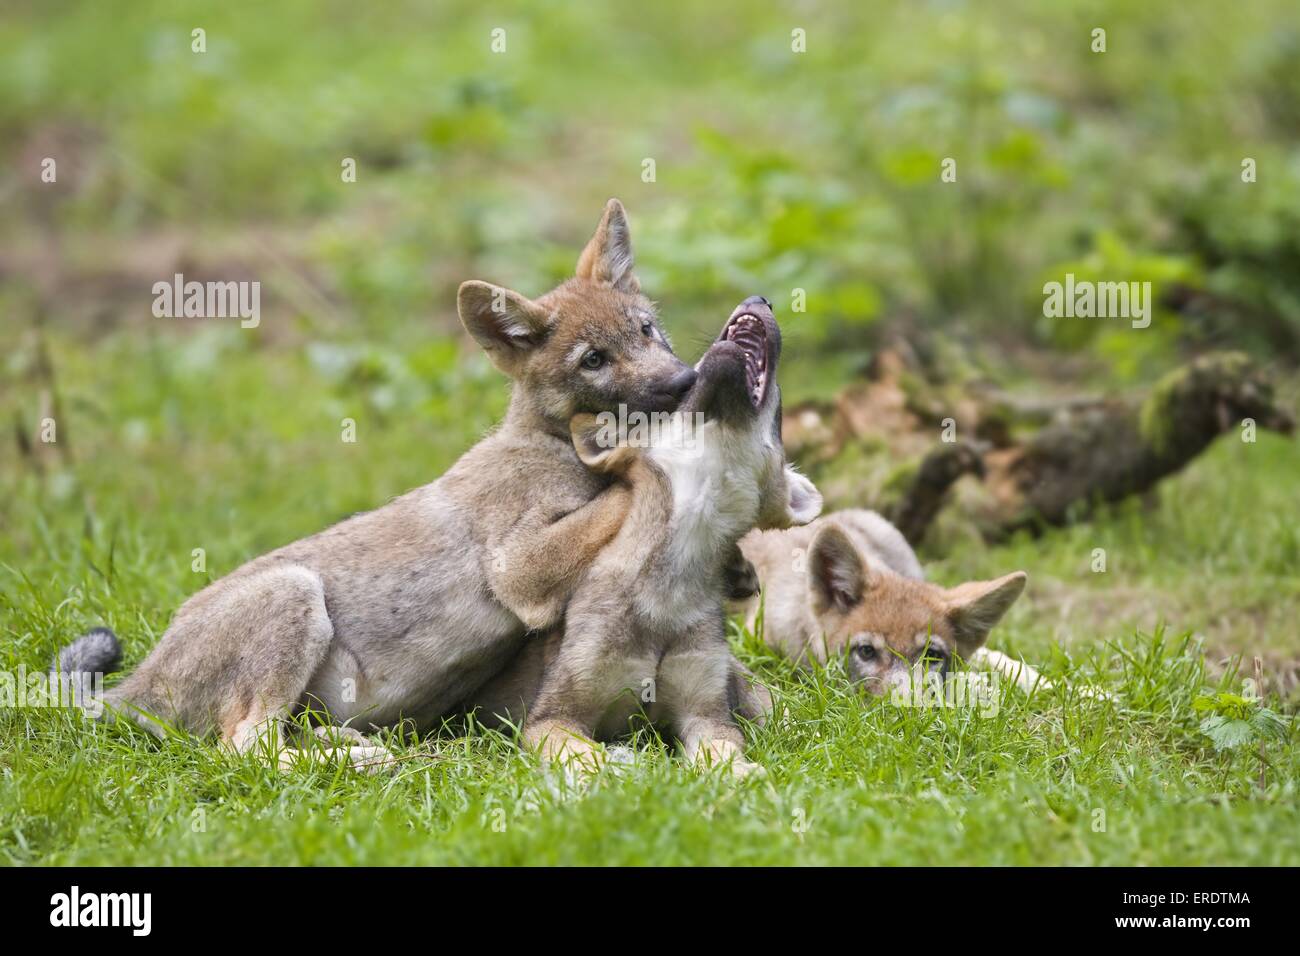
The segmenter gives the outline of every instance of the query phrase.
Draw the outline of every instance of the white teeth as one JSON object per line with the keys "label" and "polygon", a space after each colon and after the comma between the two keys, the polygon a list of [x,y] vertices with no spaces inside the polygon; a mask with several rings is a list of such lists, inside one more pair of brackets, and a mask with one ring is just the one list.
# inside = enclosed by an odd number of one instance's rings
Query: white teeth
{"label": "white teeth", "polygon": [[761,320],[752,315],[742,314],[734,319],[725,330],[724,338],[741,346],[744,356],[747,384],[751,386],[750,396],[756,407],[761,400],[766,383],[766,338]]}

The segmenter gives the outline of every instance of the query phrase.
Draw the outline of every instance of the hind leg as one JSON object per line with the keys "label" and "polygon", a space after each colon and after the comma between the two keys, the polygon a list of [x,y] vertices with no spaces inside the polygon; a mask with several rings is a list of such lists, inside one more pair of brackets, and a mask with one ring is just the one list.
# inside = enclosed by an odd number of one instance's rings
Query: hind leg
{"label": "hind leg", "polygon": [[202,590],[181,606],[160,642],[134,671],[105,697],[107,708],[160,735],[172,729],[201,737],[213,734],[239,751],[247,751],[262,734],[258,729],[272,718],[283,717],[302,696],[308,681],[324,660],[334,633],[326,608],[320,575],[304,567],[287,563],[246,567]]}
{"label": "hind leg", "polygon": [[398,759],[385,747],[351,727],[331,725],[314,728],[314,735],[318,742],[311,752],[315,757],[332,760],[340,757],[347,760],[354,768],[365,772],[376,773],[395,765]]}
{"label": "hind leg", "polygon": [[725,766],[736,777],[763,772],[762,768],[744,758],[744,737],[732,714],[743,710],[758,716],[771,707],[770,697],[758,692],[748,681],[747,673],[731,653],[722,634],[720,620],[708,624],[687,635],[661,659],[659,666],[659,696],[664,705],[664,717],[680,741],[683,754],[690,763],[702,768]]}
{"label": "hind leg", "polygon": [[[306,687],[328,654],[335,633],[325,605],[323,582],[317,573],[300,565],[275,564],[237,572],[191,598],[180,610],[160,643],[134,673],[108,695],[108,707],[160,735],[169,726],[201,737],[213,732],[238,754],[261,751],[283,768],[296,762],[295,752],[286,750],[282,723],[305,695]],[[364,769],[382,766],[389,753],[381,747],[336,739],[331,747],[311,747],[312,757],[341,756]]]}
{"label": "hind leg", "polygon": [[298,565],[283,565],[226,581],[230,584],[177,623],[196,632],[187,644],[195,644],[201,630],[207,649],[189,655],[187,671],[192,678],[209,674],[209,680],[186,682],[197,699],[184,709],[193,716],[197,709],[209,713],[222,742],[243,754],[264,747],[272,758],[284,763],[283,721],[303,696],[308,683],[327,655],[334,631],[326,610],[322,580],[316,573]]}
{"label": "hind leg", "polygon": [[730,661],[729,692],[733,712],[736,716],[761,727],[773,713],[774,704],[771,692],[747,667],[733,656]]}
{"label": "hind leg", "polygon": [[134,673],[113,691],[112,707],[156,733],[170,726],[201,737],[214,732],[224,744],[242,754],[262,747],[272,759],[283,760],[282,721],[303,696],[309,680],[323,662],[333,639],[333,627],[326,610],[322,578],[310,569],[292,563],[240,570],[192,597],[177,614],[160,643]]}
{"label": "hind leg", "polygon": [[306,762],[310,766],[333,764],[342,759],[361,772],[376,773],[395,765],[396,759],[390,751],[351,728],[330,725],[314,728],[312,738],[292,748],[286,746],[283,731],[283,714],[263,716],[252,715],[238,726],[226,743],[238,753],[262,753],[282,770],[288,771]]}
{"label": "hind leg", "polygon": [[285,719],[304,696],[309,682],[327,655],[334,635],[319,576],[303,568],[292,566],[264,571],[252,585],[257,591],[240,595],[245,613],[251,600],[268,609],[241,645],[251,650],[240,657],[242,689],[219,723],[223,741],[241,754],[261,749],[284,770],[296,765],[305,753],[312,764],[344,759],[357,768],[371,773],[393,764],[392,753],[351,728],[334,726],[316,727],[312,740],[299,750],[286,749],[283,730]]}

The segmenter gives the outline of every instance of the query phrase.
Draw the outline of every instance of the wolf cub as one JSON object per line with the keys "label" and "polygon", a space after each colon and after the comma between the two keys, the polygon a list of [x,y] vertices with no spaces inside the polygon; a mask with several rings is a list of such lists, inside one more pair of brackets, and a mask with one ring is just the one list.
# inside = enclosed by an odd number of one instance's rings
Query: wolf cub
{"label": "wolf cub", "polygon": [[[282,758],[291,757],[280,745],[283,718],[308,707],[349,728],[347,756],[360,765],[374,765],[377,754],[351,726],[367,730],[409,719],[420,727],[433,726],[518,654],[528,630],[554,626],[582,572],[613,536],[626,514],[627,489],[582,464],[572,446],[568,424],[574,415],[624,408],[644,412],[670,412],[695,383],[696,371],[676,357],[635,275],[628,223],[621,203],[611,199],[571,278],[535,300],[501,287],[473,280],[460,286],[457,310],[466,329],[514,385],[506,420],[434,482],[248,562],[190,597],[177,611],[160,641],[137,668],[105,696],[109,711],[127,715],[158,734],[167,724],[200,736],[212,734],[242,753],[268,741]],[[55,667],[65,674],[108,672],[120,661],[120,646],[110,630],[97,629],[61,651]]]}
{"label": "wolf cub", "polygon": [[536,643],[476,700],[485,713],[526,714],[522,736],[549,758],[599,763],[593,743],[627,733],[629,719],[638,712],[679,740],[688,761],[727,765],[738,775],[756,768],[742,757],[743,736],[733,714],[756,718],[771,706],[731,654],[725,636],[725,575],[739,539],[754,527],[781,528],[810,521],[820,512],[821,497],[812,484],[786,463],[780,436],[780,398],[776,378],[781,336],[767,301],[753,296],[740,305],[696,367],[697,380],[662,433],[652,433],[647,447],[632,447],[596,416],[577,416],[571,426],[577,454],[594,470],[617,475],[631,489],[627,512],[620,529],[582,577],[567,608],[563,629]]}
{"label": "wolf cub", "polygon": [[[843,654],[850,677],[868,693],[882,696],[894,690],[908,692],[917,668],[946,673],[955,654],[969,662],[996,669],[1026,687],[1038,678],[1032,668],[983,647],[990,631],[1022,593],[1028,576],[1021,570],[990,581],[967,582],[949,589],[925,581],[919,561],[899,530],[873,511],[851,509],[830,514],[805,527],[782,531],[758,531],[741,540],[741,551],[754,567],[762,587],[763,639],[786,657],[803,663],[820,662]],[[749,625],[755,626],[761,598],[754,594],[745,604]]]}

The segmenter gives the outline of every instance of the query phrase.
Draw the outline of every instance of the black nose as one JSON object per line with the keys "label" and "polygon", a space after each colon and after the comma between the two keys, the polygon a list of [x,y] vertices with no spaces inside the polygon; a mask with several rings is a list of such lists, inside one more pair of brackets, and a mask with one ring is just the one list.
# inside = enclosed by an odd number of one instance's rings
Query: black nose
{"label": "black nose", "polygon": [[771,307],[771,303],[764,296],[754,295],[744,299],[743,305],[753,305],[760,304]]}
{"label": "black nose", "polygon": [[662,387],[664,392],[676,399],[680,399],[689,391],[696,381],[697,374],[694,368],[687,367],[667,380]]}

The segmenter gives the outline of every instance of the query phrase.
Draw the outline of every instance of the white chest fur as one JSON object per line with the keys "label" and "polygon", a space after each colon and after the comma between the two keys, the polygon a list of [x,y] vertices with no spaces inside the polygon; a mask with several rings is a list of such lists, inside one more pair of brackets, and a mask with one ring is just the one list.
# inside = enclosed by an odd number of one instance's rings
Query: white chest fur
{"label": "white chest fur", "polygon": [[[767,411],[754,422],[738,428],[711,421],[689,427],[678,419],[676,431],[656,443],[650,453],[652,461],[668,476],[674,494],[665,569],[674,581],[689,582],[697,579],[701,585],[711,586],[724,552],[753,527],[760,510],[764,464],[767,452],[765,436],[770,432],[771,411]],[[699,600],[692,587],[680,588],[683,599]]]}

